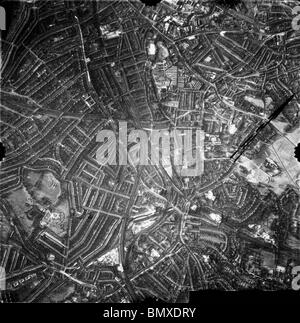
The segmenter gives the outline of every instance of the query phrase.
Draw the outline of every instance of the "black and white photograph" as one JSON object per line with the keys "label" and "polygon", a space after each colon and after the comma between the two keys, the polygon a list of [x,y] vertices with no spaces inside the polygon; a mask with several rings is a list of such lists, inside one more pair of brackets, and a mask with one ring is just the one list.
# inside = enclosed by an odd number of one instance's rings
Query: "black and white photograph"
{"label": "black and white photograph", "polygon": [[[296,0],[63,0],[8,0],[0,2],[0,139],[0,279],[1,303],[96,303],[106,307],[99,311],[99,319],[110,318],[194,318],[197,312],[197,297],[221,292],[223,296],[261,293],[266,301],[274,292],[300,296],[300,2]],[[133,304],[143,304],[149,308],[141,313]]]}

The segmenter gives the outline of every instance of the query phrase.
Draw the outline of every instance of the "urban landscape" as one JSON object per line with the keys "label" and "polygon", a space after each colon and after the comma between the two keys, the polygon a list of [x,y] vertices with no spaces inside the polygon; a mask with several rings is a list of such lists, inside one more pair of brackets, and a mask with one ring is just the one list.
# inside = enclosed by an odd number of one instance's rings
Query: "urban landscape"
{"label": "urban landscape", "polygon": [[[256,0],[162,0],[152,7],[139,0],[27,0],[7,2],[6,12],[11,16],[6,31],[1,31],[1,79],[0,132],[5,154],[0,166],[0,266],[6,270],[6,290],[15,294],[17,302],[32,303],[138,303],[149,299],[169,303],[188,302],[190,292],[209,290],[240,291],[256,290],[271,291],[300,289],[300,283],[295,283],[300,267],[300,162],[295,155],[300,138],[300,37],[298,1]],[[114,149],[118,162],[114,164],[100,165],[97,156],[110,143],[97,141],[98,133],[104,130],[119,136],[119,122],[127,122],[126,135],[138,130],[150,135],[154,132],[179,134],[170,138],[170,162],[140,164],[132,161],[121,162],[121,142]],[[190,146],[183,163],[175,163],[177,139],[188,141],[186,134],[191,134]],[[134,154],[133,144],[142,138],[125,145]],[[188,176],[186,170],[194,166],[197,171]]]}

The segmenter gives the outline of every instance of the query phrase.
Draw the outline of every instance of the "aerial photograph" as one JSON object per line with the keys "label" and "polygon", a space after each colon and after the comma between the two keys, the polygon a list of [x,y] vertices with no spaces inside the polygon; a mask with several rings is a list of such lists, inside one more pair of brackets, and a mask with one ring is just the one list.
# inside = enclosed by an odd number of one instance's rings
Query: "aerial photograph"
{"label": "aerial photograph", "polygon": [[160,0],[153,1],[141,0],[8,0],[0,2],[0,134],[2,155],[0,168],[0,302],[29,303],[161,303],[189,303],[191,295],[211,292],[288,291],[299,294],[300,288],[300,2],[296,0]]}

